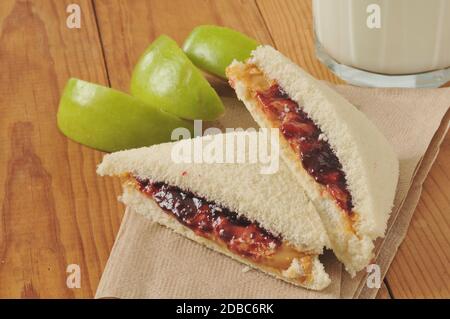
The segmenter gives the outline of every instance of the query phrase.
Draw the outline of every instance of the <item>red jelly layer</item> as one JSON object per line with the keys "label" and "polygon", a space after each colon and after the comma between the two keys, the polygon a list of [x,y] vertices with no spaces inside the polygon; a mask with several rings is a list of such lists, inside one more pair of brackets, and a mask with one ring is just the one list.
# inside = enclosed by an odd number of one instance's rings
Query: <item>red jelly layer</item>
{"label": "red jelly layer", "polygon": [[177,187],[160,182],[153,182],[147,179],[142,179],[136,178],[138,185],[140,191],[153,198],[156,203],[165,211],[174,217],[181,223],[192,230],[198,235],[215,241],[225,245],[231,251],[241,256],[257,261],[263,258],[273,255],[282,244],[282,240],[279,236],[275,236],[258,225],[258,223],[249,221],[248,219],[228,209],[194,194],[193,192],[184,191]]}
{"label": "red jelly layer", "polygon": [[292,148],[299,156],[305,170],[319,183],[326,186],[328,191],[342,209],[351,215],[353,207],[352,198],[347,186],[345,175],[342,170],[342,166],[338,159],[332,150],[328,142],[322,138],[322,132],[319,128],[282,89],[278,84],[274,84],[268,89],[264,91],[257,91],[256,96],[263,106],[264,112],[269,115],[272,121],[278,121],[280,129],[283,135],[290,144]]}

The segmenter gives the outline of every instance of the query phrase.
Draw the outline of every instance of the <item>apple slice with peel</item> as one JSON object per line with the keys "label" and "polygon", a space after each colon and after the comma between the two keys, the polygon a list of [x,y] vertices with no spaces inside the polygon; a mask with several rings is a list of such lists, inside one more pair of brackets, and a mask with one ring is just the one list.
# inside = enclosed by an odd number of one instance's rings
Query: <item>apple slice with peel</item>
{"label": "apple slice with peel", "polygon": [[202,74],[179,47],[176,42],[167,36],[162,35],[151,44],[138,61],[133,71],[130,89],[132,95],[137,97],[145,102],[157,105],[163,109],[182,118],[189,119],[216,120],[224,111],[224,107],[220,98]]}
{"label": "apple slice with peel", "polygon": [[183,48],[187,55],[196,66],[205,71],[220,77],[226,80],[225,69],[235,59],[239,61],[243,61],[250,57],[251,52],[259,45],[257,41],[237,31],[224,27],[209,25],[202,25],[195,28],[184,42]]}
{"label": "apple slice with peel", "polygon": [[66,85],[61,98],[57,115],[58,128],[68,137],[80,143],[96,149],[109,152],[151,145],[171,141],[171,134],[173,130],[179,127],[187,128],[192,134],[193,128],[192,123],[177,117],[149,104],[143,102],[136,98],[112,89],[77,79],[71,78]]}

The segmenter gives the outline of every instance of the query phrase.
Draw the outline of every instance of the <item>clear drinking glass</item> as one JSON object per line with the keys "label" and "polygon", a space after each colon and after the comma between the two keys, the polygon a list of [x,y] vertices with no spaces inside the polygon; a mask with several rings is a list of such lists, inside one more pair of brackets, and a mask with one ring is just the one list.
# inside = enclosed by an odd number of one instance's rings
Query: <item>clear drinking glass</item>
{"label": "clear drinking glass", "polygon": [[313,0],[314,27],[316,43],[316,55],[323,63],[342,79],[351,84],[362,86],[381,87],[438,87],[450,80],[450,0]]}

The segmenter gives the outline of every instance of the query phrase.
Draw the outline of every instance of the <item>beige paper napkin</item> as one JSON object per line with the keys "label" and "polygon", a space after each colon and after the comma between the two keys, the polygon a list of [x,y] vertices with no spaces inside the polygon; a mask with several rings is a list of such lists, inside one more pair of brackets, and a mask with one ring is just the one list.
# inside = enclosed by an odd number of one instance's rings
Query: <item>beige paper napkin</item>
{"label": "beige paper napkin", "polygon": [[[329,298],[374,297],[378,289],[369,289],[365,284],[365,272],[360,272],[353,280],[348,276],[331,253],[327,252],[321,259],[332,279],[332,283],[326,290],[319,292],[309,291],[280,281],[254,270],[244,272],[244,266],[226,257],[207,249],[147,220],[131,211],[127,210],[113,248],[96,293],[96,298],[112,297],[127,298]],[[422,183],[437,154],[440,142],[448,129],[448,117],[442,120],[450,105],[450,89],[370,89],[339,85],[336,89],[368,116],[385,135],[395,148],[401,163],[400,177],[394,208],[389,223],[388,232],[385,238],[377,242],[377,263],[381,266],[383,277],[405,234],[419,197]],[[233,98],[224,97],[224,101],[227,106],[227,112],[221,120],[209,125],[221,128],[232,127],[257,127],[243,106]]]}

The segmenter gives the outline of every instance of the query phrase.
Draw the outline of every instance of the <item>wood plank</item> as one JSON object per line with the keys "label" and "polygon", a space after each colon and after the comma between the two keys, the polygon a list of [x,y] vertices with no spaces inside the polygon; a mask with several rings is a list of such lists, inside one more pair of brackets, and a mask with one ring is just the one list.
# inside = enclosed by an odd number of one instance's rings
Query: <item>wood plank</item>
{"label": "wood plank", "polygon": [[254,1],[240,1],[218,0],[201,1],[193,0],[173,0],[169,1],[145,0],[124,1],[120,0],[95,0],[95,4],[98,20],[103,42],[108,70],[112,86],[128,92],[131,73],[134,65],[147,46],[157,37],[162,34],[166,34],[173,38],[181,45],[192,29],[200,24],[213,24],[227,26],[245,33],[264,43],[271,43],[271,39]]}
{"label": "wood plank", "polygon": [[437,159],[424,183],[422,195],[412,220],[405,239],[400,248],[386,276],[393,294],[397,298],[450,298],[450,215],[450,132],[443,143]]}
{"label": "wood plank", "polygon": [[[101,157],[99,153],[70,141],[57,130],[55,118],[60,94],[68,78],[72,76],[103,84],[107,83],[100,43],[91,0],[78,0],[82,14],[81,29],[70,29],[66,27],[66,6],[74,1],[47,0],[25,1],[2,0],[0,4],[0,128],[0,203],[0,297],[89,297],[93,295],[120,222],[121,212],[114,197],[119,188],[112,180],[99,180],[95,174],[95,168]],[[81,289],[68,289],[66,285],[66,268],[68,264],[78,264],[81,269]]]}

